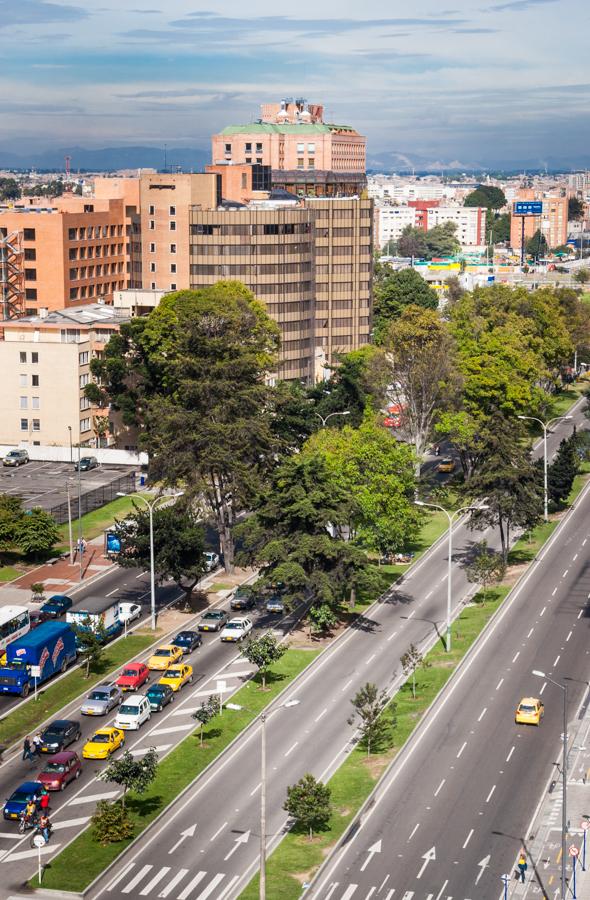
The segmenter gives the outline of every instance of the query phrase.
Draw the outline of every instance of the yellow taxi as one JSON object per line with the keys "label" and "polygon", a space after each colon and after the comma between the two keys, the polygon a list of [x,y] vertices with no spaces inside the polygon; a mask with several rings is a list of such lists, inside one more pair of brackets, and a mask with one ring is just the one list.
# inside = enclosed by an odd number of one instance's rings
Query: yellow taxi
{"label": "yellow taxi", "polygon": [[164,671],[170,666],[175,664],[182,658],[183,654],[182,648],[174,645],[164,645],[157,648],[149,659],[147,665],[150,670]]}
{"label": "yellow taxi", "polygon": [[524,724],[539,725],[544,715],[544,705],[538,698],[525,697],[520,702],[515,712],[515,722],[518,724]]}
{"label": "yellow taxi", "polygon": [[447,457],[440,461],[437,467],[437,471],[440,473],[451,473],[455,471],[456,466],[455,462],[451,457]]}
{"label": "yellow taxi", "polygon": [[106,759],[118,749],[124,745],[125,741],[125,734],[122,730],[112,727],[106,727],[96,731],[94,735],[86,742],[83,748],[82,753],[83,758],[90,759]]}
{"label": "yellow taxi", "polygon": [[160,679],[158,683],[162,685],[168,685],[175,692],[179,691],[186,683],[192,683],[193,679],[193,669],[191,665],[185,664],[176,664],[168,668]]}

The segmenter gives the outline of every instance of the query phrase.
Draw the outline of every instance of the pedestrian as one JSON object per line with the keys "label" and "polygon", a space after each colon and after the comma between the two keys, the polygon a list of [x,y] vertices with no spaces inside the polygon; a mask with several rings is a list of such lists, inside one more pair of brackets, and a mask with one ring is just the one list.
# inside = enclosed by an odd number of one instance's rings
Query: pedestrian
{"label": "pedestrian", "polygon": [[48,790],[44,787],[42,787],[39,798],[39,808],[42,813],[46,813],[49,808],[50,802],[50,795]]}
{"label": "pedestrian", "polygon": [[42,739],[41,735],[38,731],[33,738],[33,749],[34,755],[39,756],[41,755]]}
{"label": "pedestrian", "polygon": [[22,761],[30,760],[34,760],[34,753],[32,752],[31,743],[29,736],[24,738],[23,746]]}
{"label": "pedestrian", "polygon": [[523,884],[525,881],[525,874],[528,867],[527,865],[526,858],[522,851],[518,860],[518,867],[520,875],[520,879]]}

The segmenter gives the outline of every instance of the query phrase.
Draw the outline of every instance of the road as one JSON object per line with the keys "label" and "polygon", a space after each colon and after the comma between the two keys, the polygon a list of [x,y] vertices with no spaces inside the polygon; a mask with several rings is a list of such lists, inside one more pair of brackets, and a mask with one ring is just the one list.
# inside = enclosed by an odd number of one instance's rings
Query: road
{"label": "road", "polygon": [[[287,709],[275,707],[267,723],[268,791],[268,851],[278,844],[287,824],[282,807],[288,786],[309,771],[326,781],[350,751],[355,730],[346,722],[351,712],[350,699],[367,680],[390,688],[401,679],[399,659],[412,642],[420,648],[439,639],[444,614],[446,542],[442,542],[414,566],[401,583],[381,598],[377,604],[322,655],[284,694],[283,703],[295,698],[299,704]],[[232,750],[224,755],[167,812],[162,824],[155,823],[144,835],[91,890],[89,898],[138,896],[174,898],[178,900],[230,900],[238,895],[257,869],[259,825],[259,723],[254,724]],[[455,532],[454,597],[457,611],[473,591],[460,564],[474,539],[485,537],[492,546],[498,539],[492,531],[474,536],[460,523]],[[544,566],[544,572],[555,573],[555,552]],[[565,432],[549,437],[554,450]],[[534,802],[541,787],[539,783],[526,801]],[[551,720],[544,733],[551,735]],[[443,729],[444,733],[453,731],[450,725]],[[507,701],[512,709],[513,696]]]}

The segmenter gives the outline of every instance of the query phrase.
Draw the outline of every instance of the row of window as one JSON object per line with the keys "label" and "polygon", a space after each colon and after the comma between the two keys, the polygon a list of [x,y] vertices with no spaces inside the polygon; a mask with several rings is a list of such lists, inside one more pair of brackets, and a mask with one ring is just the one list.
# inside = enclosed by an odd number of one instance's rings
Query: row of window
{"label": "row of window", "polygon": [[111,294],[117,290],[122,290],[126,287],[124,280],[115,282],[108,282],[98,285],[92,284],[88,286],[74,287],[70,288],[69,295],[69,299],[83,299],[93,297],[101,297],[107,294]]}
{"label": "row of window", "polygon": [[[154,216],[156,212],[156,208],[155,205],[149,205],[149,209],[148,213],[150,216]],[[176,206],[170,204],[169,209],[169,215],[171,216],[175,216],[176,214]]]}
{"label": "row of window", "polygon": [[124,249],[124,244],[106,244],[104,245],[75,247],[69,248],[68,255],[70,261],[81,259],[88,259],[112,256],[119,256],[123,255]]}
{"label": "row of window", "polygon": [[[110,237],[119,237],[123,236],[123,225],[101,225],[73,228],[68,228],[68,240],[72,241],[79,240],[89,240]],[[25,229],[24,240],[35,240],[35,229]],[[26,235],[26,231],[32,231],[34,235],[28,239]]]}
{"label": "row of window", "polygon": [[[177,265],[176,263],[172,263],[169,268],[171,274],[176,274],[177,272]],[[157,271],[157,266],[155,262],[151,262],[150,265],[150,272],[152,273],[156,273]]]}
{"label": "row of window", "polygon": [[[176,254],[177,250],[177,243],[173,243],[169,245],[169,252],[172,254]],[[155,253],[156,251],[156,244],[154,243],[150,243],[149,246],[149,252],[151,253]]]}
{"label": "row of window", "polygon": [[258,255],[263,256],[292,255],[312,255],[314,246],[308,242],[270,243],[219,244],[191,244],[191,256],[212,256],[216,257],[231,256],[253,256]]}
{"label": "row of window", "polygon": [[124,264],[120,261],[119,263],[101,264],[94,266],[83,266],[79,268],[71,268],[69,271],[69,278],[71,281],[82,280],[89,278],[100,277],[124,273]]}
{"label": "row of window", "polygon": [[289,274],[302,274],[311,272],[312,266],[310,260],[300,262],[291,262],[275,264],[263,264],[257,265],[231,264],[209,265],[191,264],[190,269],[191,275],[218,275],[222,277],[236,277],[243,276],[250,279],[259,276]]}
{"label": "row of window", "polygon": [[[29,408],[29,400],[28,396],[24,395],[19,397],[19,407],[21,410],[25,410]],[[40,409],[40,399],[38,396],[34,396],[30,398],[31,400],[31,409]]]}
{"label": "row of window", "polygon": [[27,432],[30,430],[37,432],[41,430],[40,420],[35,418],[31,419],[29,424],[29,418],[20,418],[20,430],[23,432]]}
{"label": "row of window", "polygon": [[[149,223],[148,228],[149,226],[149,230],[155,230],[156,225],[154,219],[149,219],[148,221]],[[176,221],[172,220],[170,221],[169,222],[169,230],[172,231],[176,231]]]}
{"label": "row of window", "polygon": [[[19,355],[21,364],[24,364],[28,362],[28,355],[27,351],[20,351]],[[31,352],[30,356],[31,356],[30,362],[36,365],[39,361],[39,352]]]}
{"label": "row of window", "polygon": [[[177,284],[175,283],[171,283],[169,287],[170,292],[171,291],[176,291],[177,289]],[[151,289],[156,291],[157,287],[156,282],[151,282]]]}
{"label": "row of window", "polygon": [[[29,375],[22,373],[19,376],[19,382],[20,386],[25,388],[29,386]],[[31,387],[39,387],[39,375],[34,374],[30,376],[31,378]]]}
{"label": "row of window", "polygon": [[295,223],[276,223],[254,224],[195,224],[191,225],[191,235],[258,235],[303,234],[311,233],[312,226],[311,222],[299,222]]}

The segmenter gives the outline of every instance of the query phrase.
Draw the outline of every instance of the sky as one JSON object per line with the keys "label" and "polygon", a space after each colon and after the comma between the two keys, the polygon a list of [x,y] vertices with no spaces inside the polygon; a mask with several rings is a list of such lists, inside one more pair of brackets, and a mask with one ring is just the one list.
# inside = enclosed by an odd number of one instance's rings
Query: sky
{"label": "sky", "polygon": [[413,163],[425,159],[448,165],[491,165],[526,160],[550,165],[557,159],[584,159],[590,144],[590,74],[587,46],[590,29],[590,4],[585,0],[424,0],[416,5],[403,0],[330,0],[277,4],[276,0],[201,0],[122,0],[99,5],[85,0],[0,0],[0,144],[1,148],[142,145],[208,148],[210,134],[229,124],[253,121],[262,103],[293,95],[325,104],[328,120],[352,125],[367,136],[369,155],[393,150]]}

